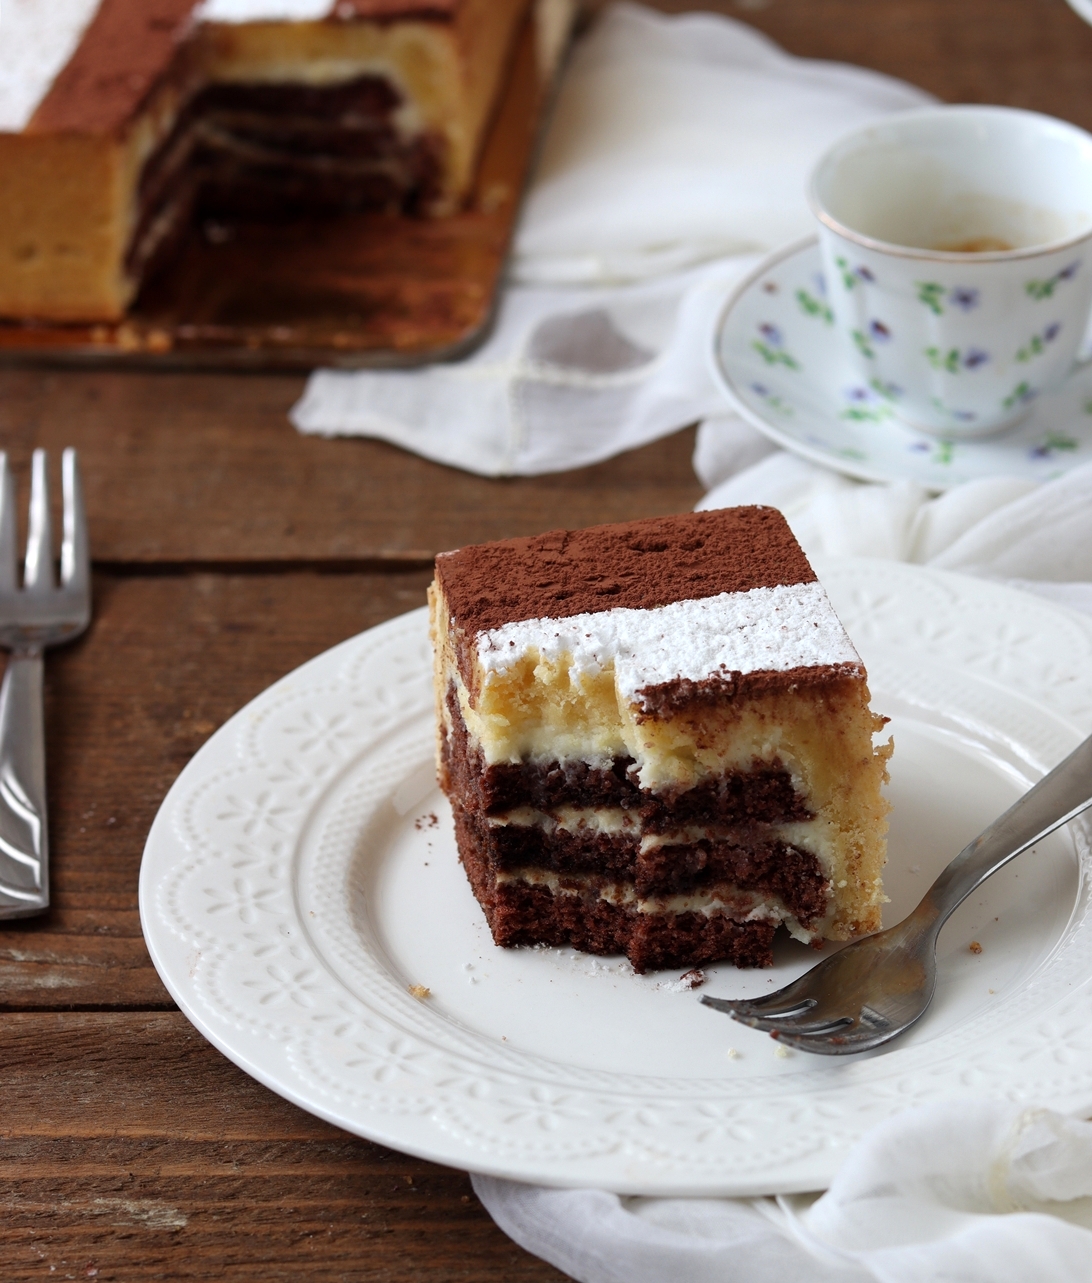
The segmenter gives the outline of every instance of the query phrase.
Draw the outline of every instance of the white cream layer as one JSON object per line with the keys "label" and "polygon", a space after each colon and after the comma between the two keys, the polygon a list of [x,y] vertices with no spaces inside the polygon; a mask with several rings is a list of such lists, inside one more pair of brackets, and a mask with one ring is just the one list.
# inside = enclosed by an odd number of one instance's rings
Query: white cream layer
{"label": "white cream layer", "polygon": [[549,813],[527,806],[512,809],[504,814],[488,818],[489,827],[539,827],[549,834],[559,829],[563,831],[613,835],[618,833],[637,834],[641,827],[640,815],[622,808],[607,807],[583,808],[562,805]]}
{"label": "white cream layer", "polygon": [[[623,883],[604,883],[595,888],[597,898],[629,911],[645,915],[678,914],[693,912],[708,916],[723,914],[738,922],[755,921],[783,923],[793,937],[805,944],[821,938],[830,918],[825,918],[805,928],[779,898],[728,886],[714,887],[702,892],[640,898],[632,885]],[[564,875],[564,886],[561,876],[551,871],[534,868],[524,868],[498,873],[496,879],[498,885],[524,884],[545,889],[556,895],[583,895],[594,886],[594,875]]]}
{"label": "white cream layer", "polygon": [[558,619],[542,618],[516,622],[483,632],[477,639],[478,659],[485,673],[502,672],[530,653],[554,664],[567,655],[573,675],[599,672],[612,665],[619,697],[638,705],[637,691],[681,679],[697,682],[723,674],[785,671],[800,667],[861,663],[819,582],[813,582],[677,602],[648,610],[621,608]]}
{"label": "white cream layer", "polygon": [[99,7],[100,0],[3,0],[0,4],[0,132],[19,132],[24,129],[56,78],[72,56]]}

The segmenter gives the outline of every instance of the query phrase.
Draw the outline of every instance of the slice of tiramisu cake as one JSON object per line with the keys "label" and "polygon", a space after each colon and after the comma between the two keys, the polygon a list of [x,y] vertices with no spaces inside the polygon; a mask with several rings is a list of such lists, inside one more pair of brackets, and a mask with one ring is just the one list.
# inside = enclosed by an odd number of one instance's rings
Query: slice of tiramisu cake
{"label": "slice of tiramisu cake", "polygon": [[800,941],[845,940],[879,928],[887,806],[880,793],[891,746],[872,747],[884,719],[871,713],[864,667],[781,513],[772,508],[746,507],[547,534],[460,549],[437,558],[431,601],[439,730],[439,777],[453,808],[460,857],[498,945],[567,944],[598,954],[626,953],[637,971],[728,959],[740,966],[770,965],[773,934],[782,923]]}
{"label": "slice of tiramisu cake", "polygon": [[469,192],[483,140],[529,0],[5,0],[0,37],[0,317],[58,321],[118,320],[141,287],[177,251],[191,224],[236,218],[283,219],[302,215],[379,211],[439,215],[455,212]]}

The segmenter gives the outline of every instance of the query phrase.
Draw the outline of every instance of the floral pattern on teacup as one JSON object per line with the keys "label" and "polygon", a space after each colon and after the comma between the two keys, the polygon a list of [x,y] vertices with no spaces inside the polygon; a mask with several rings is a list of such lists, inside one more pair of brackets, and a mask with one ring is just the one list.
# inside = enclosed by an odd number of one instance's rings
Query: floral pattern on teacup
{"label": "floral pattern on teacup", "polygon": [[918,300],[937,316],[945,315],[945,305],[968,313],[978,306],[981,298],[980,290],[967,286],[955,286],[949,287],[934,281],[920,281],[915,284]]}
{"label": "floral pattern on teacup", "polygon": [[842,390],[844,399],[848,404],[841,410],[839,418],[860,422],[881,422],[893,416],[891,406],[880,398],[872,387],[861,385],[853,385]]}
{"label": "floral pattern on teacup", "polygon": [[834,324],[834,315],[830,306],[820,298],[815,297],[804,288],[800,288],[796,292],[795,297],[800,308],[806,315],[819,318],[829,325]]}
{"label": "floral pattern on teacup", "polygon": [[931,463],[947,466],[952,464],[956,451],[956,443],[946,439],[938,440],[918,440],[911,443],[907,448],[909,452],[919,454],[931,454]]}
{"label": "floral pattern on teacup", "polygon": [[990,359],[989,354],[983,350],[974,346],[964,349],[950,348],[946,351],[932,345],[923,351],[932,368],[956,375],[963,370],[975,370],[988,363]]}
{"label": "floral pattern on teacup", "polygon": [[954,424],[963,425],[973,423],[978,417],[976,412],[965,408],[955,407],[946,404],[938,397],[934,396],[930,400],[932,405],[935,410]]}
{"label": "floral pattern on teacup", "polygon": [[903,388],[893,381],[873,377],[869,382],[870,387],[880,396],[886,400],[894,402],[899,400],[903,394]]}
{"label": "floral pattern on teacup", "polygon": [[1017,351],[1015,359],[1020,362],[1026,362],[1041,354],[1046,350],[1046,346],[1056,338],[1062,327],[1060,322],[1054,322],[1044,328],[1041,333],[1033,335],[1029,341]]}
{"label": "floral pattern on teacup", "polygon": [[859,329],[854,329],[850,331],[851,337],[857,349],[861,355],[870,360],[874,359],[876,354],[864,332]]}
{"label": "floral pattern on teacup", "polygon": [[942,304],[946,294],[946,288],[942,284],[934,282],[917,282],[918,300],[937,315],[943,315],[944,310]]}
{"label": "floral pattern on teacup", "polygon": [[1011,410],[1029,403],[1038,395],[1038,390],[1030,385],[1027,381],[1021,381],[1008,396],[1004,397],[1001,403],[1006,410]]}
{"label": "floral pattern on teacup", "polygon": [[[922,269],[906,274],[901,291],[859,281],[844,312],[846,292],[832,255],[823,270],[818,247],[805,247],[757,278],[727,313],[717,359],[752,421],[770,426],[774,439],[854,475],[908,476],[935,487],[1003,471],[1035,478],[1055,475],[1092,456],[1092,364],[1076,367],[1058,392],[1047,390],[1040,375],[1082,327],[1071,301],[1087,283],[1092,293],[1092,263],[1056,293],[1054,305],[1043,307],[1026,297],[1023,285],[1034,272],[1026,263],[1013,263],[999,301],[992,284],[971,280],[962,266],[942,279],[950,289],[978,286],[977,305],[965,309],[943,297],[944,318],[936,318],[918,301],[914,284]],[[988,365],[955,376],[932,369],[922,350],[933,343],[943,353],[975,347],[991,355]],[[871,319],[879,319],[891,331],[891,342],[870,342],[876,359],[861,358],[850,338],[850,327],[858,326],[867,340]],[[1021,421],[995,438],[975,435],[982,425],[996,419],[1002,398],[1015,392],[1021,401],[1005,417]],[[1048,349],[1029,364],[1015,362],[1016,353],[1035,333]],[[755,340],[794,359],[797,368],[769,362],[751,346]],[[800,303],[799,292],[836,310],[834,325]],[[1077,257],[1072,247],[1038,272],[1047,278]],[[1062,326],[1053,340],[1042,339],[1052,323]],[[1005,330],[997,323],[1014,313],[1016,323]],[[780,286],[775,295],[763,287],[773,280]],[[1036,391],[1039,395],[1027,406],[1022,399]]]}
{"label": "floral pattern on teacup", "polygon": [[1043,442],[1029,449],[1028,454],[1033,461],[1052,457],[1055,453],[1060,452],[1076,451],[1079,447],[1079,442],[1074,438],[1057,432],[1049,432]]}
{"label": "floral pattern on teacup", "polygon": [[760,338],[752,341],[752,347],[769,365],[781,365],[789,369],[798,370],[800,366],[796,359],[784,349],[784,337],[779,327],[770,322],[762,322],[757,327]]}
{"label": "floral pattern on teacup", "polygon": [[874,319],[868,323],[867,332],[857,329],[849,331],[854,343],[861,354],[868,359],[873,359],[876,354],[873,344],[888,343],[892,337],[892,332],[889,326],[880,320]]}
{"label": "floral pattern on teacup", "polygon": [[1058,285],[1065,281],[1073,279],[1081,265],[1081,260],[1075,260],[1045,280],[1033,280],[1026,283],[1024,288],[1027,295],[1035,301],[1041,301],[1052,297]]}
{"label": "floral pattern on teacup", "polygon": [[868,266],[861,264],[851,267],[848,260],[843,257],[837,257],[835,262],[840,271],[843,283],[847,290],[853,289],[862,281],[874,284],[876,280],[874,273]]}
{"label": "floral pattern on teacup", "polygon": [[790,417],[794,412],[792,405],[781,396],[764,384],[754,380],[750,385],[750,390],[763,399],[766,405],[780,414]]}

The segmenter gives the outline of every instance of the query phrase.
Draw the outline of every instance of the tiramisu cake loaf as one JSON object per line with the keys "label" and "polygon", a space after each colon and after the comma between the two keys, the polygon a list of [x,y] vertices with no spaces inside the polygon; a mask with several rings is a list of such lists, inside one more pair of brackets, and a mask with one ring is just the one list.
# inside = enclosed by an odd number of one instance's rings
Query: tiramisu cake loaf
{"label": "tiramisu cake loaf", "polygon": [[800,941],[845,940],[879,928],[887,807],[880,792],[891,747],[872,747],[884,719],[871,713],[864,667],[779,511],[747,506],[465,547],[437,558],[431,602],[439,728],[439,778],[453,808],[460,857],[498,945],[569,944],[596,954],[626,953],[637,971],[727,959],[742,967],[770,965],[773,935],[781,924]]}
{"label": "tiramisu cake loaf", "polygon": [[194,217],[384,210],[439,214],[455,210],[471,183],[481,142],[527,0],[32,0],[5,0],[0,38],[0,316],[72,321],[118,320],[144,279],[171,254]]}

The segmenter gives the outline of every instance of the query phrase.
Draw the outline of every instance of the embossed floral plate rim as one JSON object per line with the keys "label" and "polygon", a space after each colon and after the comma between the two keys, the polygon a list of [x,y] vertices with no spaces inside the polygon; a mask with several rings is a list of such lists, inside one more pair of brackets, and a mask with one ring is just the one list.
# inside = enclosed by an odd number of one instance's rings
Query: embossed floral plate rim
{"label": "embossed floral plate rim", "polygon": [[[365,939],[368,891],[353,884],[353,871],[377,823],[409,825],[430,751],[432,698],[424,612],[416,610],[335,647],[276,683],[223,726],[186,767],[166,798],[149,835],[140,874],[140,917],[151,956],[169,992],[193,1024],[232,1061],[284,1098],[352,1132],[432,1161],[526,1181],[650,1194],[752,1194],[822,1188],[856,1135],[898,1108],[951,1093],[983,1093],[1078,1110],[1092,1107],[1092,905],[1087,834],[1074,833],[1082,876],[1073,915],[1046,960],[1008,997],[934,1039],[842,1065],[754,1061],[740,1074],[681,1080],[571,1064],[504,1044],[433,1003],[414,999],[377,933]],[[1092,722],[1092,620],[999,585],[899,563],[846,559],[818,566],[838,610],[887,689],[913,700],[963,702],[964,722],[1012,743],[1033,774],[1063,754]],[[1009,702],[1003,715],[991,710],[992,691]]]}
{"label": "embossed floral plate rim", "polygon": [[826,297],[817,238],[812,236],[770,254],[737,285],[720,310],[709,352],[714,379],[740,415],[775,443],[804,457],[859,479],[874,481],[914,480],[931,491],[942,491],[966,481],[1002,475],[1044,482],[1092,459],[1092,366],[1080,364],[1061,388],[1035,400],[1027,417],[1012,429],[990,438],[947,441],[915,429],[897,418],[890,400],[860,377],[843,351]]}

